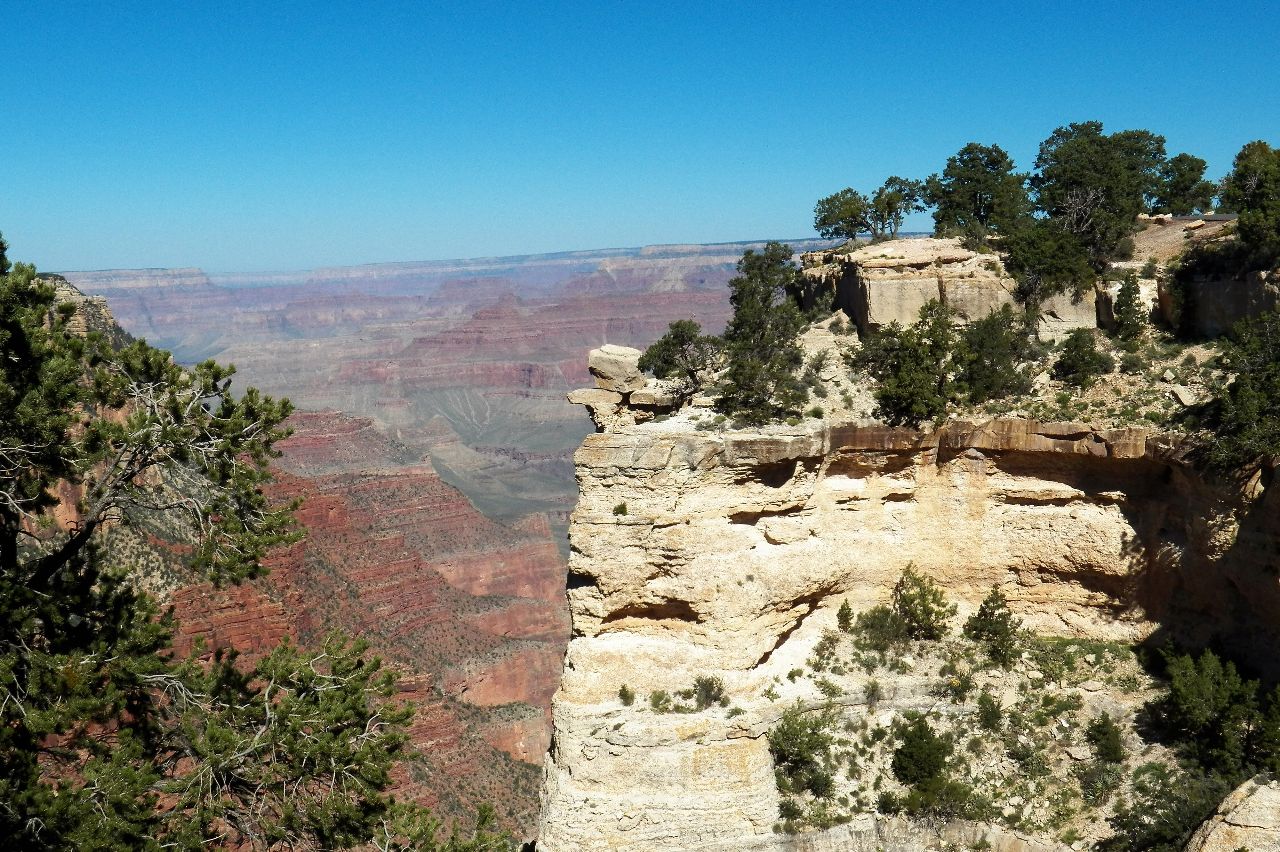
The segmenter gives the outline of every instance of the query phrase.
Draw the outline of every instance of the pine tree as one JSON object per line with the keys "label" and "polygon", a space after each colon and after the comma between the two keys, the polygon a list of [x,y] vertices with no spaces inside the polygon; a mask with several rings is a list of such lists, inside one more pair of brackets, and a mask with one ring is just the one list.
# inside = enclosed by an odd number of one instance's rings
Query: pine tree
{"label": "pine tree", "polygon": [[789,247],[770,241],[760,253],[748,248],[738,264],[738,275],[729,282],[733,315],[723,336],[727,367],[722,383],[718,409],[749,424],[759,424],[797,412],[807,399],[807,393],[797,374],[803,365],[803,354],[797,339],[805,323],[797,307],[786,295],[800,272],[790,261],[792,253]]}
{"label": "pine tree", "polygon": [[474,837],[436,840],[440,826],[420,807],[396,803],[387,793],[391,766],[403,756],[409,711],[392,701],[393,676],[363,643],[333,637],[316,653],[286,643],[251,667],[219,649],[207,663],[171,660],[172,623],[140,589],[124,554],[111,551],[105,530],[162,516],[167,529],[190,545],[192,568],[215,583],[234,583],[263,574],[262,558],[272,547],[296,539],[290,506],[271,506],[263,491],[290,406],[250,389],[237,395],[230,386],[232,370],[208,361],[186,371],[164,353],[138,341],[117,349],[102,334],[76,335],[68,329],[74,305],[60,305],[29,264],[10,264],[0,239],[0,834],[13,849],[204,849],[213,842],[248,849],[338,849],[378,841],[385,849],[414,840],[419,848],[500,849],[506,843],[481,824]]}

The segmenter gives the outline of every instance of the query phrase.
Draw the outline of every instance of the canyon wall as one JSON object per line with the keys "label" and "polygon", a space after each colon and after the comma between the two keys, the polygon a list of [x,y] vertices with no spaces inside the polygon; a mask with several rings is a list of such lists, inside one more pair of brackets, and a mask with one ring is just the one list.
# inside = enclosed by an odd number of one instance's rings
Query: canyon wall
{"label": "canyon wall", "polygon": [[[672,418],[590,435],[575,456],[580,497],[570,525],[569,599],[573,626],[563,678],[553,703],[554,735],[546,765],[539,852],[585,849],[918,849],[922,846],[903,825],[868,814],[853,824],[793,839],[774,833],[779,801],[766,737],[788,704],[765,694],[805,660],[845,599],[856,611],[886,601],[893,584],[909,563],[934,578],[967,616],[994,584],[1028,627],[1041,633],[1131,641],[1174,635],[1187,642],[1222,644],[1275,675],[1274,646],[1280,639],[1280,559],[1273,544],[1280,529],[1280,488],[1266,488],[1270,473],[1238,491],[1209,484],[1187,463],[1177,442],[1143,428],[1100,430],[1083,423],[1043,423],[1022,419],[948,423],[933,431],[816,422],[755,432],[710,430],[689,410]],[[688,688],[699,674],[722,677],[733,713],[658,714],[618,700],[623,683],[639,695]],[[1062,848],[1023,838],[1001,838],[1000,849]]]}

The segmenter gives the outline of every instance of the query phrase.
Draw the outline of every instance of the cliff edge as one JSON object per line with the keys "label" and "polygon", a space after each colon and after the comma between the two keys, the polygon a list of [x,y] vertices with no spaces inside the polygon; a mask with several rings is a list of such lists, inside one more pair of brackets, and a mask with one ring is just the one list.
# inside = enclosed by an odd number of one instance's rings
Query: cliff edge
{"label": "cliff edge", "polygon": [[[820,703],[793,676],[835,625],[842,602],[859,611],[883,601],[908,564],[934,579],[966,617],[994,585],[1027,627],[1040,634],[1129,643],[1167,634],[1198,644],[1214,641],[1267,670],[1276,668],[1272,650],[1280,637],[1280,564],[1273,545],[1280,528],[1280,499],[1263,476],[1246,495],[1207,483],[1185,459],[1177,438],[1142,427],[1105,430],[1086,423],[1011,418],[948,423],[936,429],[890,428],[865,420],[729,431],[688,408],[641,422],[613,415],[574,455],[581,497],[571,519],[568,591],[573,629],[554,709],[553,743],[547,758],[538,850],[619,849],[925,849],[935,843],[987,841],[1002,850],[1066,849],[1055,840],[959,822],[929,828],[869,812],[821,831],[794,836],[778,832],[780,797],[766,735],[790,705]],[[708,674],[721,679],[727,712],[654,713],[642,697],[681,688]],[[865,717],[930,700],[921,685],[905,684],[893,703],[878,705],[868,689],[832,699],[848,713]],[[1062,689],[1087,706],[1111,706],[1078,681]],[[623,686],[642,699],[633,706],[619,694]]]}

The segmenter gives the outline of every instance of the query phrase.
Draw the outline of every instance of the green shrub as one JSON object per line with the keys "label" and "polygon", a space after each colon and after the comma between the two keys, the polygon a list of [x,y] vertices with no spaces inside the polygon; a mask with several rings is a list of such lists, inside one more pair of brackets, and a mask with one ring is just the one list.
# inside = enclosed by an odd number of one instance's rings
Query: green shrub
{"label": "green shrub", "polygon": [[997,733],[1003,725],[1003,712],[999,702],[990,692],[984,690],[979,696],[977,702],[979,724],[983,729]]}
{"label": "green shrub", "polygon": [[837,622],[840,630],[845,633],[851,633],[853,629],[853,612],[847,599],[842,602],[837,614]]}
{"label": "green shrub", "polygon": [[626,516],[628,513],[627,505],[624,501],[614,506],[612,511],[615,516]]}
{"label": "green shrub", "polygon": [[1187,655],[1175,655],[1167,657],[1167,671],[1170,681],[1167,697],[1150,705],[1154,714],[1181,745],[1185,753],[1205,768],[1236,775],[1245,767],[1258,763],[1260,756],[1253,748],[1252,732],[1259,722],[1258,682],[1242,679],[1231,661],[1224,662],[1211,651],[1205,651],[1197,658]]}
{"label": "green shrub", "polygon": [[1114,834],[1099,844],[1098,848],[1104,852],[1180,852],[1194,831],[1215,809],[1232,787],[1233,783],[1217,776],[1201,776],[1184,774],[1158,763],[1147,763],[1134,772],[1131,798],[1119,804],[1109,822]]}
{"label": "green shrub", "polygon": [[868,704],[873,707],[884,697],[883,688],[880,682],[876,679],[872,679],[865,684],[863,688],[863,694],[864,698]]}
{"label": "green shrub", "polygon": [[916,571],[913,565],[908,565],[892,591],[893,610],[900,620],[905,634],[912,639],[937,641],[948,632],[947,622],[956,612],[955,605],[947,603],[942,590],[928,577]]}
{"label": "green shrub", "polygon": [[1075,329],[1069,333],[1063,345],[1058,358],[1052,369],[1052,373],[1055,378],[1079,387],[1087,386],[1097,377],[1111,372],[1115,365],[1114,359],[1108,354],[1097,349],[1094,331],[1090,329]]}
{"label": "green shrub", "polygon": [[1116,326],[1115,335],[1122,340],[1131,341],[1140,337],[1146,325],[1145,311],[1139,297],[1139,289],[1136,275],[1130,271],[1125,277],[1119,289],[1114,308],[1114,315]]}
{"label": "green shrub", "polygon": [[1121,372],[1132,375],[1138,375],[1143,373],[1149,365],[1147,359],[1140,354],[1135,352],[1128,352],[1122,355],[1119,364],[1119,368]]}
{"label": "green shrub", "polygon": [[895,322],[887,325],[868,337],[851,356],[852,367],[866,371],[877,383],[874,393],[877,403],[876,414],[891,425],[914,425],[943,416],[953,395],[951,358],[956,339],[953,312],[936,300],[931,300],[920,309],[918,322],[905,328]]}
{"label": "green shrub", "polygon": [[878,605],[857,615],[853,628],[856,646],[863,650],[885,653],[908,638],[905,624],[895,611],[884,605]]}
{"label": "green shrub", "polygon": [[662,690],[652,691],[649,698],[650,706],[655,712],[664,713],[671,711],[671,696],[666,692]]}
{"label": "green shrub", "polygon": [[1007,599],[994,585],[976,613],[967,620],[964,626],[964,634],[973,640],[983,642],[992,661],[1005,668],[1010,668],[1017,653],[1018,646],[1017,639],[1021,625],[1008,608]]}
{"label": "green shrub", "polygon": [[1208,449],[1208,458],[1212,466],[1224,470],[1256,465],[1260,459],[1280,454],[1280,311],[1272,311],[1237,325],[1224,345],[1221,357],[1223,368],[1236,376],[1214,400],[1212,410],[1214,438]]}
{"label": "green shrub", "polygon": [[1123,771],[1120,765],[1099,760],[1095,760],[1075,767],[1073,771],[1080,785],[1082,798],[1090,807],[1096,807],[1104,803],[1117,788],[1123,777]]}
{"label": "green shrub", "polygon": [[770,752],[774,760],[779,789],[785,792],[809,791],[819,796],[829,796],[833,788],[833,777],[827,768],[831,761],[831,749],[833,738],[829,731],[832,720],[830,713],[806,714],[797,706],[784,712],[779,722],[767,735]]}
{"label": "green shrub", "polygon": [[618,694],[619,699],[624,706],[632,706],[636,696],[633,690],[630,689],[628,685],[624,684],[619,687]]}
{"label": "green shrub", "polygon": [[696,709],[700,711],[708,708],[715,704],[727,706],[728,700],[725,694],[723,682],[718,676],[699,676],[695,678],[693,692]]}
{"label": "green shrub", "polygon": [[1014,312],[1011,306],[1005,305],[1000,310],[969,324],[960,331],[953,356],[954,380],[958,393],[971,403],[978,404],[1000,398],[1028,393],[1031,388],[1031,379],[1017,367],[1028,357],[1029,349],[1028,333],[1023,315]]}
{"label": "green shrub", "polygon": [[704,378],[715,366],[720,355],[721,342],[719,338],[702,335],[699,323],[686,319],[672,322],[665,334],[645,350],[638,362],[639,369],[651,373],[658,378],[674,378],[679,380],[675,391],[682,396],[692,395],[702,387]]}
{"label": "green shrub", "polygon": [[798,340],[806,321],[788,293],[803,285],[803,277],[791,261],[791,248],[771,241],[761,252],[749,248],[738,263],[738,275],[728,283],[733,314],[722,337],[726,364],[717,405],[719,411],[749,425],[758,425],[798,411],[808,395],[796,374],[803,368],[804,358]]}
{"label": "green shrub", "polygon": [[820,419],[824,416],[824,409],[819,406],[813,406],[805,413],[809,418]]}
{"label": "green shrub", "polygon": [[1109,714],[1105,713],[1091,721],[1086,731],[1087,739],[1093,747],[1097,759],[1105,763],[1118,764],[1123,762],[1125,757],[1120,728],[1111,718]]}
{"label": "green shrub", "polygon": [[892,772],[899,781],[909,786],[916,786],[940,777],[953,748],[949,739],[934,732],[925,717],[917,714],[898,729],[899,744],[895,750],[891,765]]}

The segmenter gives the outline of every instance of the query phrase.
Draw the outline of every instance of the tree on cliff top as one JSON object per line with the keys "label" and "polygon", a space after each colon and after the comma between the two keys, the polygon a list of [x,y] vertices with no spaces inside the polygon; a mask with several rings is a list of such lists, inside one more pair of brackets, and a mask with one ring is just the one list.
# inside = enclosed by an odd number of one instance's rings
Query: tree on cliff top
{"label": "tree on cliff top", "polygon": [[721,342],[719,338],[702,334],[700,324],[690,319],[673,321],[664,335],[647,348],[639,359],[638,368],[662,379],[677,379],[678,391],[685,395],[691,395],[700,390],[707,375],[714,367],[719,355]]}
{"label": "tree on cliff top", "polygon": [[1106,135],[1100,122],[1090,121],[1059,127],[1041,144],[1035,164],[1037,171],[1029,180],[1039,209],[1082,243],[1094,268],[1101,272],[1120,247],[1122,241],[1137,229],[1137,216],[1153,206],[1162,187],[1161,175],[1166,163],[1164,138],[1144,130],[1124,131]]}
{"label": "tree on cliff top", "polygon": [[738,275],[729,282],[733,314],[723,335],[727,367],[722,382],[718,409],[747,423],[758,424],[798,411],[808,397],[797,373],[803,365],[803,354],[797,338],[804,327],[804,318],[787,293],[795,288],[799,271],[791,262],[790,247],[771,241],[759,252],[749,248],[738,263]]}
{"label": "tree on cliff top", "polygon": [[1247,265],[1253,268],[1272,267],[1280,260],[1280,151],[1262,140],[1247,143],[1235,157],[1232,171],[1224,182],[1223,193],[1224,201],[1239,214],[1237,229],[1240,241],[1246,248],[1249,256]]}
{"label": "tree on cliff top", "polygon": [[871,233],[871,202],[864,194],[847,187],[831,195],[821,198],[816,204],[814,214],[814,227],[824,239],[856,239],[861,233]]}
{"label": "tree on cliff top", "polygon": [[935,230],[939,236],[962,236],[968,244],[984,245],[988,236],[993,233],[1007,233],[1017,221],[1030,213],[1030,202],[1026,188],[1026,175],[1015,172],[1013,159],[997,145],[983,145],[971,142],[949,158],[941,175],[931,176],[926,183],[925,198],[934,208]]}
{"label": "tree on cliff top", "polygon": [[860,234],[869,233],[874,239],[895,238],[906,216],[923,209],[924,186],[922,182],[891,176],[870,197],[851,188],[846,188],[819,200],[815,206],[814,227],[826,239],[856,239]]}
{"label": "tree on cliff top", "polygon": [[0,835],[20,849],[202,849],[214,843],[254,849],[334,849],[374,842],[388,849],[416,837],[429,849],[438,828],[420,808],[395,803],[386,793],[391,766],[403,753],[408,710],[391,702],[393,678],[363,644],[333,638],[315,653],[284,644],[249,669],[219,650],[206,663],[170,659],[171,622],[139,588],[125,554],[111,551],[103,532],[159,513],[191,543],[191,564],[215,583],[236,582],[261,574],[266,550],[293,537],[290,508],[270,505],[262,490],[289,405],[249,390],[236,398],[230,391],[231,370],[208,361],[188,372],[140,341],[116,350],[98,335],[78,336],[67,330],[75,306],[60,305],[29,264],[10,264],[0,239]]}

